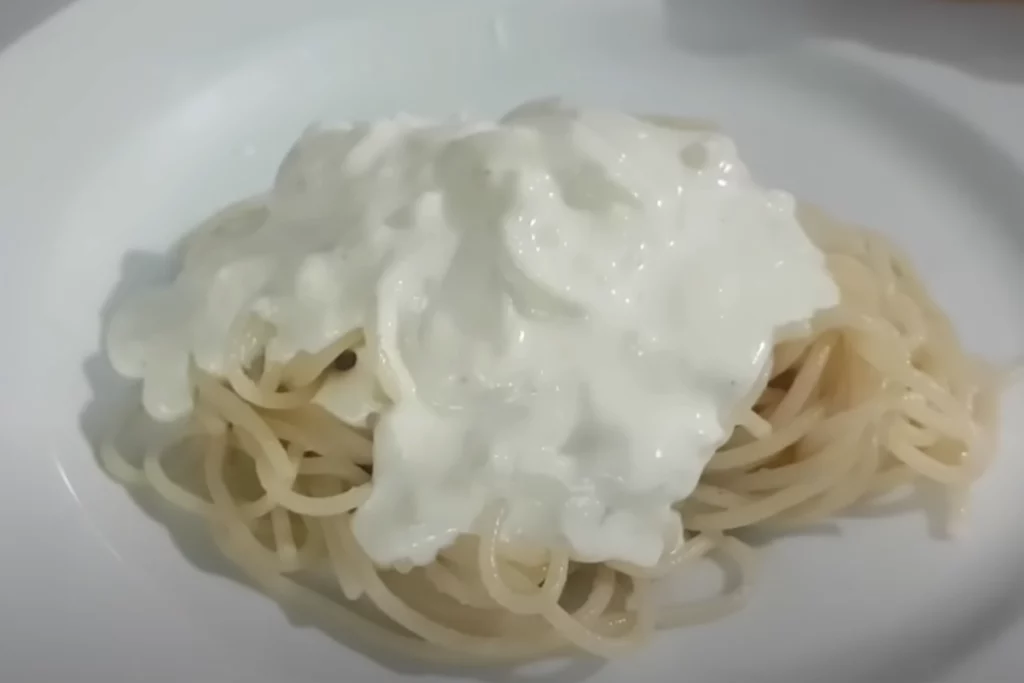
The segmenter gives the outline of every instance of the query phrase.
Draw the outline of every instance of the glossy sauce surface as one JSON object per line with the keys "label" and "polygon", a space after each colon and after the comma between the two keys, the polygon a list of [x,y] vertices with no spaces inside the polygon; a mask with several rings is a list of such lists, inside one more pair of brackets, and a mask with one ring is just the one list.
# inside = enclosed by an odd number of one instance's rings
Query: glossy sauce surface
{"label": "glossy sauce surface", "polygon": [[116,316],[109,333],[109,354],[120,373],[144,379],[144,405],[155,418],[176,419],[192,410],[188,361],[215,375],[224,372],[233,322],[245,314],[258,315],[276,328],[267,357],[284,362],[299,351],[318,351],[352,330],[363,329],[367,343],[352,378],[329,381],[315,400],[345,420],[358,423],[379,412],[374,429],[374,491],[355,516],[356,537],[375,561],[426,563],[497,504],[506,506],[505,539],[531,546],[568,546],[576,560],[618,560],[652,566],[682,530],[671,506],[691,493],[705,464],[730,432],[733,416],[759,387],[777,331],[839,301],[821,254],[796,222],[793,197],[754,184],[730,140],[719,133],[677,128],[609,111],[574,108],[556,101],[524,104],[497,123],[423,122],[405,117],[307,133],[283,162],[274,189],[190,239],[178,280],[165,288],[142,294]]}

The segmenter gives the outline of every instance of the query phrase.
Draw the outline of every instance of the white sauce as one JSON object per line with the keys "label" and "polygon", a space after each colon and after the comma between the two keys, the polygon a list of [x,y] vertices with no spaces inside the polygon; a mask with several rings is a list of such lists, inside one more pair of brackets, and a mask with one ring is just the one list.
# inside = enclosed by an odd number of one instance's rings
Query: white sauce
{"label": "white sauce", "polygon": [[[728,435],[732,417],[761,380],[777,331],[838,302],[838,293],[818,252],[797,223],[792,196],[756,186],[729,139],[717,133],[660,126],[622,114],[543,102],[524,105],[496,124],[424,123],[406,118],[307,133],[285,159],[272,192],[189,242],[182,272],[171,286],[142,295],[115,318],[108,346],[114,366],[126,376],[143,378],[145,409],[161,420],[180,418],[193,407],[186,370],[189,357],[210,374],[223,371],[231,321],[251,311],[277,326],[269,355],[283,361],[300,350],[315,351],[358,327],[368,338],[358,374],[329,382],[316,400],[346,420],[364,423],[371,411],[382,410],[375,430],[373,493],[354,519],[356,537],[378,564],[427,563],[496,504],[506,505],[505,539],[531,546],[567,543],[576,559],[654,564],[680,528],[671,506],[691,493],[706,462]],[[395,403],[388,408],[372,400],[374,374]]]}

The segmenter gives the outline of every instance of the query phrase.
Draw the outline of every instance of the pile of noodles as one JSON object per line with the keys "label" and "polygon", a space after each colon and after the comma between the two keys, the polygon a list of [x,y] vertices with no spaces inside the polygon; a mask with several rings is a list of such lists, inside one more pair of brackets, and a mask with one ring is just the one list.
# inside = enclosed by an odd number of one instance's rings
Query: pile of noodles
{"label": "pile of noodles", "polygon": [[[418,657],[461,661],[520,660],[574,646],[610,657],[643,643],[655,629],[715,618],[741,606],[751,581],[753,551],[733,534],[752,527],[781,528],[817,522],[922,479],[942,486],[955,510],[992,453],[996,390],[995,375],[962,351],[949,322],[928,295],[904,258],[881,237],[836,223],[818,212],[804,207],[800,220],[823,252],[842,293],[840,306],[816,316],[809,336],[777,344],[767,384],[738,418],[731,438],[711,460],[695,493],[677,506],[688,538],[651,569],[613,562],[588,564],[572,561],[565,548],[527,550],[504,547],[500,540],[501,509],[490,510],[479,535],[465,535],[427,567],[376,567],[352,536],[352,514],[367,498],[373,485],[371,433],[345,424],[309,402],[329,373],[349,371],[360,338],[345,338],[318,354],[299,357],[284,367],[237,361],[224,382],[194,370],[196,405],[192,431],[178,447],[148,452],[140,469],[128,464],[111,445],[102,454],[111,472],[126,483],[147,485],[175,505],[207,519],[220,548],[253,580],[278,598],[299,598],[318,610],[329,610],[354,633]],[[665,606],[653,590],[660,577],[686,574],[702,556],[731,565],[743,576],[733,591],[696,603]],[[189,477],[172,477],[170,460],[191,457],[196,466]],[[251,331],[243,335],[249,344],[267,342]],[[336,588],[324,588],[325,574]]]}

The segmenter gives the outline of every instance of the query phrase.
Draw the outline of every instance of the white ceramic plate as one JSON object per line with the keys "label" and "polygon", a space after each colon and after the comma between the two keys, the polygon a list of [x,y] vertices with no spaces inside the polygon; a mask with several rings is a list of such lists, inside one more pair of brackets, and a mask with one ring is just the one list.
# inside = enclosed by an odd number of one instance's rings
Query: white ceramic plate
{"label": "white ceramic plate", "polygon": [[[218,206],[267,184],[285,148],[312,119],[385,116],[404,110],[435,116],[462,109],[491,115],[531,97],[553,94],[635,110],[711,117],[727,127],[761,178],[888,234],[910,252],[971,349],[993,359],[1010,359],[1024,349],[1024,14],[1016,8],[934,7],[915,2],[853,2],[849,0],[518,0],[403,0],[91,0],[74,5],[0,57],[0,308],[3,312],[0,377],[0,543],[0,677],[7,681],[245,681],[254,683],[392,680],[409,666],[378,663],[352,651],[301,614],[286,615],[276,604],[224,574],[224,566],[196,536],[176,540],[99,471],[84,434],[96,431],[121,397],[97,351],[102,312],[113,296],[162,273],[161,253],[179,233]],[[721,623],[664,635],[643,655],[602,667],[581,661],[543,680],[684,680],[704,683],[1013,680],[1024,667],[1024,578],[1022,400],[1010,395],[1003,452],[977,489],[970,525],[959,541],[936,540],[920,512],[846,521],[837,535],[795,535],[765,547],[761,581],[748,610]],[[430,671],[423,680],[516,680],[503,672]]]}

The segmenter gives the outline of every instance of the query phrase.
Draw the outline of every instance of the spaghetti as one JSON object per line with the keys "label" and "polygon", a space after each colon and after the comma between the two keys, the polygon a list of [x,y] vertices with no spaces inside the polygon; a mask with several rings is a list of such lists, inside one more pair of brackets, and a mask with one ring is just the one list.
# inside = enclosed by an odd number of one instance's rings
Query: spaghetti
{"label": "spaghetti", "polygon": [[[329,373],[351,370],[351,350],[363,342],[357,335],[342,339],[322,352],[280,366],[247,350],[236,353],[225,382],[193,369],[196,410],[185,448],[202,462],[195,476],[182,484],[168,474],[160,453],[148,453],[141,469],[128,464],[111,445],[102,451],[110,473],[130,485],[146,484],[172,504],[209,520],[219,547],[253,580],[274,595],[304,598],[313,609],[326,610],[358,634],[416,657],[465,661],[521,660],[573,647],[610,657],[642,644],[654,630],[717,618],[740,607],[752,582],[754,551],[734,535],[750,527],[784,528],[824,520],[914,481],[927,480],[944,488],[955,509],[992,455],[997,377],[961,349],[949,322],[928,295],[905,259],[880,237],[839,224],[814,209],[804,207],[801,222],[824,253],[842,295],[841,305],[816,317],[807,335],[778,343],[766,386],[737,420],[732,436],[710,461],[694,494],[676,506],[688,536],[652,569],[619,562],[591,564],[574,561],[565,548],[506,548],[498,532],[505,510],[492,508],[480,522],[480,534],[463,536],[426,567],[376,567],[351,533],[352,514],[367,498],[372,486],[372,444],[367,430],[342,423],[309,401]],[[668,607],[657,603],[656,581],[671,574],[686,573],[705,556],[735,566],[742,577],[734,591],[702,602]],[[327,572],[339,588],[337,600],[295,577],[307,571]],[[266,346],[270,332],[243,319],[238,337]],[[345,603],[367,599],[385,619],[363,617]]]}

